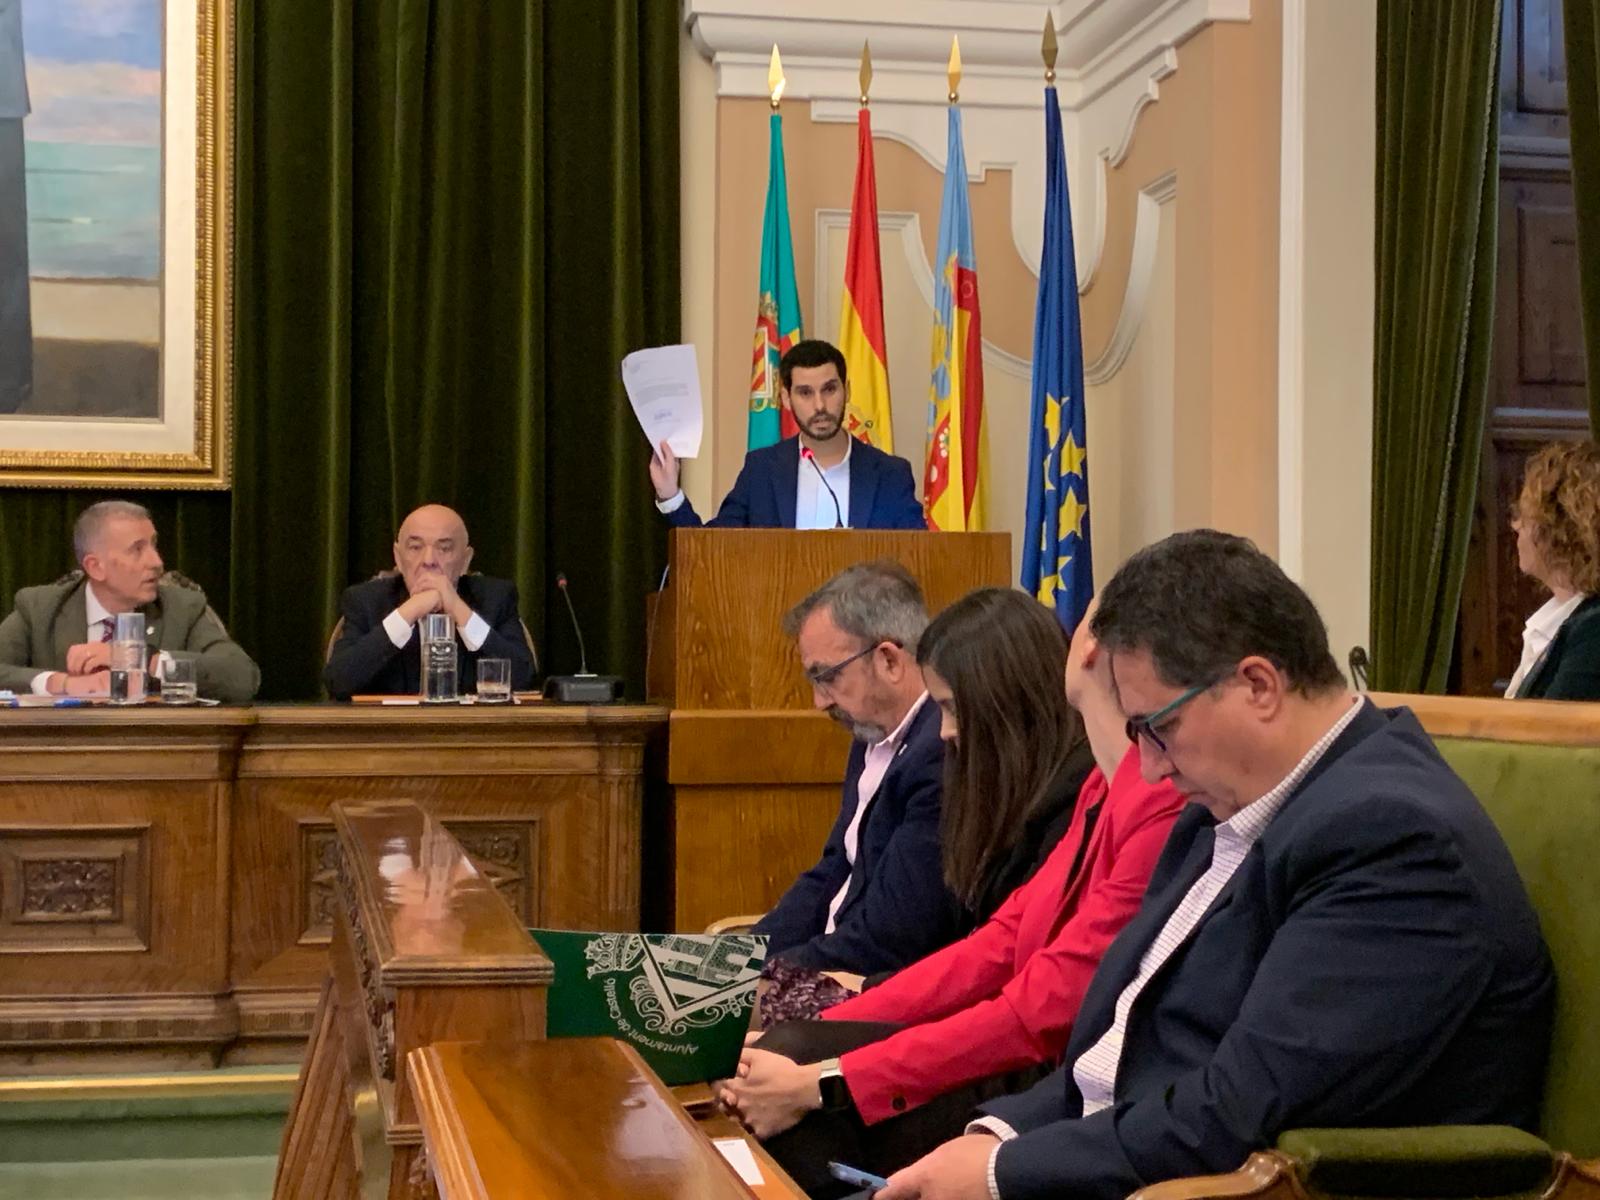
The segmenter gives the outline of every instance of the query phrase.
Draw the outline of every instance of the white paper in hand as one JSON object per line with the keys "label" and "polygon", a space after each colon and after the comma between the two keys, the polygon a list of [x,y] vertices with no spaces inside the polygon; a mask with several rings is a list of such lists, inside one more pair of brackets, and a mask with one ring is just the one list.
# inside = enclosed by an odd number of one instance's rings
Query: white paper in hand
{"label": "white paper in hand", "polygon": [[696,355],[694,345],[681,344],[638,350],[626,356],[621,363],[622,378],[634,412],[653,452],[666,440],[676,458],[695,458],[698,454],[702,436],[702,404]]}

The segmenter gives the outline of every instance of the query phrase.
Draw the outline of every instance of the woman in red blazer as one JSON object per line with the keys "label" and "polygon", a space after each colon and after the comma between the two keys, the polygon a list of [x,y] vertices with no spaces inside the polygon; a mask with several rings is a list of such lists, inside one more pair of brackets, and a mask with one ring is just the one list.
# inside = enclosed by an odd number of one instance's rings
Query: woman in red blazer
{"label": "woman in red blazer", "polygon": [[1019,1069],[1035,1073],[1053,1066],[1067,1043],[1081,999],[1105,949],[1135,913],[1183,799],[1169,783],[1147,784],[1140,775],[1138,751],[1125,740],[1124,717],[1111,693],[1109,671],[1084,619],[1077,628],[1067,665],[1067,694],[1082,716],[1098,763],[1080,792],[1071,825],[1045,863],[976,932],[900,971],[880,984],[825,1011],[822,1021],[781,1024],[744,1052],[736,1077],[722,1086],[719,1097],[814,1196],[829,1194],[826,1161],[836,1159],[886,1175],[957,1132],[975,1101],[1011,1088]]}

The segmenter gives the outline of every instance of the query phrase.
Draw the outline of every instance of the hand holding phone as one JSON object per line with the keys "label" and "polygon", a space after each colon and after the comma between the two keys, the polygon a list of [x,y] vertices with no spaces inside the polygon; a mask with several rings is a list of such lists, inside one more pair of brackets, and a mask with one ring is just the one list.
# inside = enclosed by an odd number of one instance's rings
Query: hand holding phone
{"label": "hand holding phone", "polygon": [[888,1187],[888,1182],[886,1178],[831,1160],[828,1164],[829,1172],[833,1177],[846,1184],[875,1191]]}

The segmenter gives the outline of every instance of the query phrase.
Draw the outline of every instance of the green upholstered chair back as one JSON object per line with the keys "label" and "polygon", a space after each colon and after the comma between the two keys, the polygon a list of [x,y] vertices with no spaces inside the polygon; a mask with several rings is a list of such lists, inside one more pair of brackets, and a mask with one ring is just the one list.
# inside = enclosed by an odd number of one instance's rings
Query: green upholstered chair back
{"label": "green upholstered chair back", "polygon": [[[1563,705],[1530,701],[1470,701],[1409,697],[1445,757],[1477,795],[1505,837],[1539,915],[1558,976],[1557,1012],[1541,1132],[1553,1148],[1585,1157],[1600,1156],[1600,704]],[[1486,725],[1459,720],[1465,704],[1482,714],[1500,710],[1501,716]],[[1549,720],[1529,722],[1546,711]]]}

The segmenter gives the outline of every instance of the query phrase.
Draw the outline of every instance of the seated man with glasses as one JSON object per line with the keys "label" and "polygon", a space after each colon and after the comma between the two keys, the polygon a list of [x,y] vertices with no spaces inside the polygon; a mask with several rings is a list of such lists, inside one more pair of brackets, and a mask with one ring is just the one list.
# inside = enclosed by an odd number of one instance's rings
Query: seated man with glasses
{"label": "seated man with glasses", "polygon": [[794,640],[817,706],[854,733],[838,817],[817,864],[800,876],[755,929],[769,938],[768,956],[801,968],[867,974],[896,969],[955,938],[959,909],[945,888],[941,863],[940,818],[944,756],[938,707],[929,702],[914,650],[929,618],[916,580],[897,564],[879,562],[851,566],[804,599],[785,617],[785,634]]}
{"label": "seated man with glasses", "polygon": [[1551,1031],[1554,976],[1536,917],[1501,834],[1407,709],[1384,710],[1348,690],[1329,652],[1325,626],[1308,596],[1248,540],[1202,529],[1175,535],[1134,555],[1107,585],[1090,628],[1109,658],[1112,679],[1148,780],[1167,779],[1192,802],[1178,818],[1138,913],[1104,955],[1085,994],[1059,1070],[1026,1092],[986,1102],[965,1133],[893,1176],[877,1200],[1014,1200],[1069,1196],[1077,1200],[1119,1200],[1149,1183],[1233,1170],[1290,1128],[1494,1124],[1535,1125]]}

